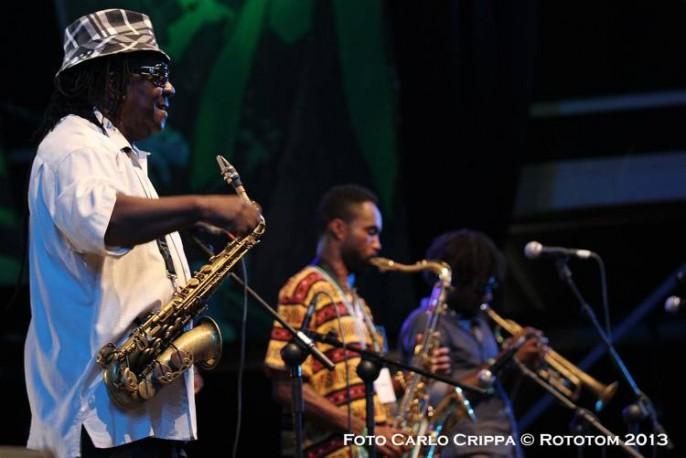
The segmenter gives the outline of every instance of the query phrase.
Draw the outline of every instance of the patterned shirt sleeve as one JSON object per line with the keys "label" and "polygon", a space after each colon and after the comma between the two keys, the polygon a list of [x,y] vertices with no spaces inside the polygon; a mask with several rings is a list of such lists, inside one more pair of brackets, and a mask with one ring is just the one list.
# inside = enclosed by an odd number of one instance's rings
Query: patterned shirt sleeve
{"label": "patterned shirt sleeve", "polygon": [[[278,313],[286,322],[297,330],[302,326],[309,304],[317,293],[317,283],[321,281],[321,277],[314,272],[306,270],[297,274],[289,280],[279,292]],[[281,357],[281,350],[292,338],[291,333],[275,320],[272,328],[265,361],[267,368],[275,370],[288,370]],[[301,366],[303,378],[309,378],[312,374],[312,357],[308,356]],[[310,329],[314,329],[315,317],[310,322]],[[319,296],[317,305],[325,299]]]}

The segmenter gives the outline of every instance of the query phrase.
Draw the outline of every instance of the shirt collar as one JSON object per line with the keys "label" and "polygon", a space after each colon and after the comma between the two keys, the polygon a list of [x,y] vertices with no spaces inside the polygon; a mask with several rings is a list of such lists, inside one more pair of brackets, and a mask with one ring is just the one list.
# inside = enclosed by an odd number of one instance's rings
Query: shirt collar
{"label": "shirt collar", "polygon": [[146,159],[149,153],[141,150],[134,144],[130,143],[124,136],[105,115],[101,113],[98,109],[94,107],[93,110],[96,118],[102,126],[106,134],[119,150],[126,152],[131,151],[138,160]]}

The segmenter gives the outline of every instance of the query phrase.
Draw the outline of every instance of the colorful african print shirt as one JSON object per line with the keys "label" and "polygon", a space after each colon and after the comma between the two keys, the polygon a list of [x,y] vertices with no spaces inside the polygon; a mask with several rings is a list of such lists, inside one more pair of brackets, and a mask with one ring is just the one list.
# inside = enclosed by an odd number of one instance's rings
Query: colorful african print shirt
{"label": "colorful african print shirt", "polygon": [[[294,328],[300,329],[310,303],[316,298],[315,312],[309,323],[309,329],[323,335],[332,332],[344,343],[372,350],[383,348],[382,336],[374,330],[371,312],[364,300],[355,294],[355,298],[344,297],[344,293],[324,270],[316,266],[308,266],[289,279],[279,293],[278,313]],[[345,408],[349,405],[353,416],[365,419],[365,386],[355,371],[360,359],[357,353],[336,348],[326,344],[317,343],[318,348],[335,364],[334,371],[329,371],[310,355],[301,366],[304,383],[308,383],[314,390],[337,406]],[[328,430],[305,416],[303,420],[304,456],[310,458],[320,457],[337,458],[358,456],[358,450],[344,445],[343,433]],[[276,370],[287,370],[279,352],[291,339],[291,334],[276,321],[273,327],[265,361],[267,367]],[[285,409],[282,433],[282,456],[291,456],[294,451],[294,439],[289,408]],[[378,426],[386,423],[385,410],[375,395],[375,421]],[[350,403],[347,393],[349,389]]]}

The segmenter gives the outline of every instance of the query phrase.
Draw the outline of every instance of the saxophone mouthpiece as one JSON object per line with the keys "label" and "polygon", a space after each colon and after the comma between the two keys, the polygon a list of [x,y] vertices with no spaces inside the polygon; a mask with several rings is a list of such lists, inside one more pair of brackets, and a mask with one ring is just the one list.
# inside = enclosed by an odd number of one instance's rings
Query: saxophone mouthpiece
{"label": "saxophone mouthpiece", "polygon": [[220,155],[216,155],[216,160],[220,169],[221,173],[223,174],[228,171],[228,170],[231,166],[227,159]]}
{"label": "saxophone mouthpiece", "polygon": [[230,164],[228,160],[221,155],[217,155],[216,158],[221,173],[226,183],[232,185],[240,194],[240,190],[243,186],[239,175],[234,166]]}

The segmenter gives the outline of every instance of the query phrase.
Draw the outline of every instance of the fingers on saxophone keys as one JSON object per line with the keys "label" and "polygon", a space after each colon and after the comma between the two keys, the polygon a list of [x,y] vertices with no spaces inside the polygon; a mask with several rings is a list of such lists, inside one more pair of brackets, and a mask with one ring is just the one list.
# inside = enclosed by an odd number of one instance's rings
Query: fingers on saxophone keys
{"label": "fingers on saxophone keys", "polygon": [[435,358],[449,358],[449,348],[447,347],[439,347],[435,349],[434,348],[433,355]]}
{"label": "fingers on saxophone keys", "polygon": [[431,373],[441,373],[445,374],[450,372],[451,368],[451,359],[449,353],[449,349],[446,347],[439,347],[434,350],[432,354],[431,361]]}
{"label": "fingers on saxophone keys", "polygon": [[241,208],[237,214],[234,224],[237,232],[241,234],[247,234],[259,224],[261,217],[261,207],[257,204],[253,202],[242,202]]}

